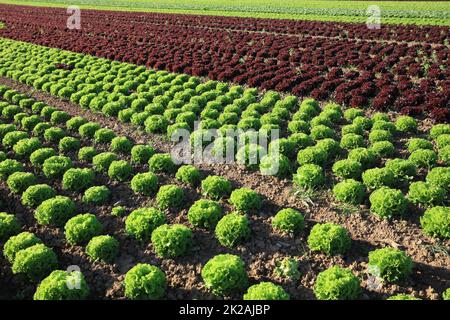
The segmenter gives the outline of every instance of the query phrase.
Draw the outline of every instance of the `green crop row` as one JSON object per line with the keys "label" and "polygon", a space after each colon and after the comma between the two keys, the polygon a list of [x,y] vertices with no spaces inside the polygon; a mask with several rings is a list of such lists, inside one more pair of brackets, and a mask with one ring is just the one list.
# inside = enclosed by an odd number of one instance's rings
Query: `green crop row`
{"label": "green crop row", "polygon": [[[7,40],[1,40],[0,74],[16,80],[100,114],[143,129],[149,133],[167,135],[173,129],[194,130],[194,120],[200,120],[200,128],[191,133],[191,142],[195,146],[207,129],[243,129],[246,142],[268,134],[273,129],[280,129],[282,138],[271,137],[268,150],[261,150],[259,145],[248,143],[235,151],[238,162],[251,170],[258,169],[264,174],[272,174],[270,165],[277,161],[283,169],[275,173],[289,175],[297,168],[293,183],[303,189],[327,187],[329,182],[336,181],[333,192],[338,201],[356,204],[365,202],[370,191],[369,202],[373,213],[383,218],[406,215],[412,203],[427,209],[420,222],[426,235],[448,238],[450,234],[448,203],[449,175],[449,125],[436,125],[428,132],[422,131],[420,123],[409,117],[398,117],[395,121],[381,113],[369,117],[360,109],[344,109],[331,102],[322,107],[310,98],[300,102],[293,96],[283,97],[274,91],[260,94],[257,90],[160,71],[147,70],[143,67]],[[134,210],[127,218],[126,231],[138,241],[151,241],[157,254],[163,257],[174,257],[185,254],[192,243],[192,231],[186,226],[164,224],[165,220],[160,210],[178,210],[185,201],[183,188],[173,185],[158,186],[153,173],[164,172],[187,184],[200,184],[201,191],[208,200],[193,204],[189,210],[188,218],[193,227],[212,228],[219,243],[228,248],[247,241],[251,231],[248,214],[261,207],[261,199],[254,191],[244,188],[232,190],[230,182],[223,178],[212,176],[203,179],[194,166],[182,166],[178,170],[168,154],[153,154],[149,148],[137,148],[133,154],[133,142],[128,139],[116,139],[115,133],[98,125],[85,123],[82,119],[73,120],[67,113],[42,105],[15,91],[2,88],[3,97],[7,102],[2,105],[2,118],[19,123],[22,130],[10,127],[2,138],[2,145],[19,155],[28,153],[42,143],[57,143],[61,151],[75,152],[81,137],[109,147],[99,156],[89,150],[83,153],[94,170],[105,174],[120,184],[129,182],[134,192],[155,198],[158,209]],[[333,269],[330,276],[322,276],[315,293],[320,299],[357,298],[360,284],[347,270]],[[309,249],[330,254],[346,254],[350,241],[347,232],[337,225],[313,227],[308,240]],[[225,265],[237,274],[239,286],[229,288],[224,279],[215,279],[215,267],[211,266],[202,275],[206,284],[214,293],[223,294],[246,288],[246,278],[241,261],[234,257],[218,257],[211,265]],[[400,280],[410,273],[410,261],[401,254],[388,252],[374,259],[374,272],[381,272],[385,263],[401,269],[393,272]],[[272,221],[274,229],[293,234],[303,229],[303,216],[298,212],[281,210]],[[103,256],[102,252],[114,252],[117,245],[114,239],[101,237],[86,249],[93,259],[111,261],[113,256]],[[44,223],[50,213],[70,212],[72,203],[55,199],[41,210]],[[66,159],[58,158],[46,165],[49,178],[64,176],[69,170]],[[332,296],[337,289],[327,281],[337,275],[348,278],[348,296]],[[260,290],[268,297],[270,291],[276,298],[286,298],[286,293],[270,285],[261,285],[262,289],[249,289],[246,297],[257,297]],[[96,187],[84,196],[96,205],[106,198],[105,188]],[[220,206],[214,201],[226,198],[238,212],[222,216]],[[141,164],[148,164],[153,174],[140,173],[133,175],[133,158]],[[153,297],[134,288],[136,284],[130,280],[129,298]],[[227,135],[216,138],[213,145],[219,151],[231,141]],[[83,216],[79,220],[97,230],[98,224],[92,216]],[[61,126],[73,129],[79,136],[67,136]],[[14,174],[16,165],[10,168],[7,161],[4,176]],[[89,240],[83,235],[74,234],[69,241]],[[118,159],[115,153],[131,155],[131,161]],[[29,136],[25,131],[39,133],[38,143]],[[91,182],[92,174],[77,173]],[[176,245],[166,246],[172,237],[177,238]],[[51,256],[45,248],[38,248],[43,256]],[[153,268],[142,266],[145,270],[162,275]],[[31,181],[28,174],[17,180]],[[42,118],[32,118],[28,110]],[[24,183],[10,184],[16,189]],[[138,222],[143,220],[150,221],[144,226]],[[91,184],[80,186],[83,191]],[[253,157],[260,161],[251,164]],[[85,179],[67,179],[78,182]],[[43,118],[48,125],[42,125]]]}

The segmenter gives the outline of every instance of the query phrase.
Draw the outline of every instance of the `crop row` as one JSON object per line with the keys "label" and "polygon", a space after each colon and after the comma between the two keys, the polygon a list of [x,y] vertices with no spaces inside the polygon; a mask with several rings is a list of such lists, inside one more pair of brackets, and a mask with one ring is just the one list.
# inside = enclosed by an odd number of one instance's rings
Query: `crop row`
{"label": "crop row", "polygon": [[[368,119],[362,110],[348,109],[344,113],[337,104],[328,104],[321,110],[315,100],[305,99],[300,105],[295,97],[282,97],[273,91],[260,96],[256,90],[236,86],[231,88],[224,84],[212,81],[202,83],[194,77],[152,71],[138,66],[5,40],[5,61],[2,67],[2,74],[33,86],[63,99],[69,100],[93,111],[139,126],[152,133],[167,133],[170,125],[172,129],[182,128],[193,129],[192,122],[200,118],[200,133],[205,129],[229,128],[253,129],[253,135],[263,129],[281,129],[286,138],[273,141],[286,159],[290,166],[300,165],[293,181],[302,188],[320,187],[326,183],[323,168],[332,168],[337,180],[346,179],[336,185],[334,193],[339,201],[354,203],[366,201],[366,189],[373,192],[369,200],[374,214],[387,218],[404,215],[412,202],[422,207],[435,206],[423,218],[424,229],[428,234],[444,238],[448,237],[448,207],[438,207],[449,200],[444,190],[448,188],[448,125],[436,125],[429,134],[436,143],[422,139],[412,139],[408,144],[409,160],[396,159],[400,134],[417,136],[418,123],[410,117],[400,117],[394,124],[386,115],[378,114]],[[226,180],[208,177],[201,183],[202,193],[211,198],[230,197],[230,202],[237,209],[246,213],[261,206],[261,198],[250,190],[237,190],[234,196]],[[236,238],[221,237],[221,232],[228,233],[227,228],[215,228],[217,240],[224,246],[234,246],[248,238],[249,228],[243,216],[227,214],[224,224],[236,224]],[[272,222],[282,230],[293,233],[301,229],[302,220],[297,213],[289,211],[280,214],[279,222]],[[179,189],[170,187],[168,196],[160,196],[159,205],[177,208],[183,197]],[[30,106],[23,95],[4,89],[4,99],[23,107]],[[159,155],[157,165],[173,174],[175,169],[169,157]],[[20,120],[23,109],[5,105],[2,114]],[[217,211],[210,205],[207,210],[214,217],[212,221],[200,217],[200,225],[210,227],[217,223]],[[417,181],[410,185],[410,178],[419,169],[419,177],[424,177],[427,169],[437,166],[427,174],[427,182]],[[342,253],[348,250],[348,240],[342,240],[344,245],[329,254]],[[58,122],[58,118],[66,120],[64,115],[52,112],[47,119]],[[192,176],[193,168],[179,174],[180,179]],[[348,153],[349,158],[338,165],[334,162]],[[406,198],[400,190],[385,187],[399,187],[409,193]],[[244,148],[242,164],[246,164],[247,154]],[[130,167],[122,162],[118,172]],[[109,175],[110,163],[102,166]],[[203,184],[217,186],[209,191]],[[54,136],[54,128],[46,136]],[[373,168],[385,163],[385,168]],[[440,161],[435,151],[439,149]],[[148,178],[150,185],[155,178]],[[108,137],[112,138],[111,133],[104,133]],[[315,246],[311,239],[310,249]],[[369,139],[370,148],[365,148]],[[115,170],[111,170],[113,180]],[[130,181],[129,172],[126,181]],[[323,248],[319,241],[318,248]],[[389,165],[386,159],[392,160]]]}
{"label": "crop row", "polygon": [[[161,170],[174,173],[175,166],[169,158],[161,157],[157,161],[148,146],[132,146],[132,142],[118,143],[112,130],[101,128],[79,117],[71,117],[66,113],[33,100],[18,92],[1,87],[2,95],[8,102],[2,102],[2,118],[8,122],[1,125],[2,145],[8,150],[12,149],[14,156],[23,161],[29,155],[29,163],[50,179],[62,179],[62,188],[79,192],[85,190],[82,201],[99,205],[108,199],[106,186],[90,187],[95,174],[107,171],[111,180],[128,181],[131,176],[131,166],[126,166],[124,161],[116,161],[111,152],[100,153],[94,157],[95,149],[89,146],[79,149],[81,145],[76,138],[63,134],[61,127],[102,144],[111,142],[110,150],[118,152],[131,153],[131,160],[142,164],[148,161],[151,172],[136,175],[131,181],[133,191],[151,195],[156,192],[157,177],[154,172]],[[39,224],[61,227],[64,223],[66,241],[71,245],[86,245],[87,255],[92,259],[112,263],[118,254],[119,244],[114,237],[102,235],[102,225],[93,214],[76,214],[75,203],[67,197],[55,195],[51,187],[39,184],[33,173],[24,172],[21,162],[11,159],[0,162],[1,175],[13,193],[23,192],[22,203],[36,208],[35,217]],[[33,281],[39,281],[50,273],[38,286],[34,299],[77,299],[89,297],[89,286],[82,274],[57,270],[57,258],[52,249],[44,245],[40,239],[31,233],[25,232],[15,235],[19,230],[19,223],[13,215],[2,214],[2,239],[14,235],[5,243],[4,254],[12,264],[13,273],[25,274]],[[202,194],[211,199],[228,198],[237,211],[223,216],[220,204],[214,200],[197,200],[188,211],[188,221],[195,227],[211,229],[215,226],[215,233],[220,244],[226,247],[232,247],[248,238],[251,232],[246,216],[261,207],[261,200],[258,194],[246,187],[232,191],[227,179],[211,176],[201,182]],[[192,231],[183,225],[166,225],[164,209],[179,209],[183,204],[183,191],[178,186],[166,186],[160,188],[156,196],[156,202],[159,208],[144,208],[133,210],[125,221],[125,229],[128,235],[144,242],[151,241],[158,256],[172,258],[187,254],[192,244]],[[249,285],[244,263],[238,256],[226,254],[214,256],[204,267],[201,274],[206,285],[217,295],[227,295],[244,289]],[[138,264],[127,272],[124,282],[125,296],[129,298],[149,298],[154,299],[163,297],[167,285],[165,275],[158,267],[146,264]],[[316,281],[315,292],[318,299],[356,299],[361,293],[360,280],[349,270],[333,266],[319,275]],[[412,260],[400,250],[385,248],[369,253],[369,267],[383,270],[377,275],[390,282],[397,282],[409,276],[412,270]],[[311,250],[324,252],[330,255],[343,254],[349,249],[351,241],[346,230],[338,225],[330,224],[316,224],[308,237],[308,244]],[[304,217],[293,209],[283,209],[272,220],[272,226],[282,232],[297,234],[304,229]],[[279,286],[269,282],[263,282],[248,289],[243,299],[286,299],[290,296]],[[437,207],[425,213],[423,224],[427,231],[440,236],[439,232],[448,232],[445,222],[448,214],[443,207]],[[72,169],[69,164],[71,160],[65,155],[55,156],[55,151],[49,147],[42,149],[41,141],[59,144],[59,152],[72,153],[77,151],[81,161],[92,158],[93,169]],[[181,166],[175,177],[188,184],[195,185],[201,181],[200,172],[191,166]],[[284,276],[297,278],[295,261],[285,258],[279,272]],[[82,282],[76,291],[67,289],[67,280]],[[121,207],[114,207],[111,213],[121,215],[126,210]],[[232,273],[233,280],[219,276],[221,272]],[[433,137],[442,132],[442,125],[433,131]],[[395,299],[410,299],[410,296],[398,295]],[[336,294],[335,289],[345,290],[346,294]],[[36,136],[29,139],[27,131]],[[334,281],[336,277],[340,279],[339,283]]]}
{"label": "crop row", "polygon": [[425,27],[401,26],[372,31],[361,25],[287,21],[279,21],[188,16],[87,11],[83,13],[83,28],[79,30],[64,29],[66,14],[58,9],[50,9],[6,7],[2,15],[7,27],[0,31],[0,35],[10,38],[133,63],[153,68],[199,76],[207,76],[211,79],[226,81],[290,93],[303,97],[309,96],[321,100],[331,99],[343,105],[354,107],[370,106],[377,110],[393,110],[412,115],[427,115],[439,121],[447,121],[449,116],[448,65],[447,27]]}
{"label": "crop row", "polygon": [[[85,0],[52,0],[44,2],[33,0],[26,0],[27,4],[39,3],[39,5],[45,4],[49,7],[58,6],[79,5],[83,8],[131,11],[158,12],[174,14],[174,13],[203,15],[282,19],[347,22],[356,23],[365,23],[367,19],[367,5],[350,1],[344,6],[341,1],[339,6],[319,1],[315,3],[308,2],[292,3],[268,2],[258,3],[253,2],[234,5],[226,2],[220,3],[216,2],[212,3],[208,2],[200,3],[161,1],[157,3],[137,1],[118,1],[98,3],[94,5]],[[407,24],[430,25],[448,25],[449,7],[443,1],[440,5],[437,1],[425,4],[418,1],[413,8],[402,5],[397,1],[389,4],[385,2],[380,6],[383,24]],[[25,1],[18,1],[20,5]]]}

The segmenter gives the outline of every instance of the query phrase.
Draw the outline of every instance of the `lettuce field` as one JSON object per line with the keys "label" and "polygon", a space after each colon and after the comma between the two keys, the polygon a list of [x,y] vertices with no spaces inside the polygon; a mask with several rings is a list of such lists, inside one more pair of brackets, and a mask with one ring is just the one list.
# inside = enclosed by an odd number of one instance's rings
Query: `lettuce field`
{"label": "lettuce field", "polygon": [[218,300],[450,300],[450,120],[450,7],[447,2],[380,1],[380,25],[374,29],[366,22],[368,1],[343,1],[340,6],[330,1],[210,1],[105,1],[93,4],[88,1],[0,1],[0,300]]}

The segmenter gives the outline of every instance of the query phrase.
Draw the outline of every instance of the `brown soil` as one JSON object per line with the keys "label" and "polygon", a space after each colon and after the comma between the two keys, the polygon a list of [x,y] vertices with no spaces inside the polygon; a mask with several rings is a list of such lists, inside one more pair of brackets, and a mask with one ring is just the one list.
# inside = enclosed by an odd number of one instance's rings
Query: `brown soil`
{"label": "brown soil", "polygon": [[[0,183],[0,195],[6,205],[4,210],[16,213],[25,225],[24,229],[34,232],[48,245],[54,248],[58,255],[61,269],[74,264],[80,266],[92,290],[91,299],[123,299],[123,287],[121,283],[126,272],[135,264],[143,262],[160,266],[166,274],[168,281],[167,299],[216,299],[204,287],[200,274],[201,269],[205,262],[216,254],[228,252],[240,255],[247,265],[251,284],[269,280],[283,285],[293,299],[315,299],[312,289],[317,274],[330,266],[338,265],[350,268],[361,278],[364,289],[363,299],[385,298],[394,293],[406,293],[427,299],[438,299],[443,291],[450,286],[450,258],[449,253],[450,241],[440,241],[423,235],[419,223],[420,212],[412,208],[408,217],[403,220],[395,219],[391,221],[381,220],[369,212],[366,204],[348,214],[346,208],[335,202],[330,193],[324,190],[309,197],[297,194],[290,180],[282,180],[246,170],[235,165],[207,164],[198,166],[205,176],[212,174],[221,175],[231,180],[234,187],[246,186],[253,189],[264,197],[263,210],[249,214],[253,236],[249,241],[230,250],[219,245],[212,232],[194,228],[194,245],[189,255],[174,260],[156,258],[151,244],[142,245],[126,236],[124,230],[124,217],[117,218],[110,215],[111,207],[119,203],[130,210],[153,204],[155,199],[134,195],[127,184],[110,182],[107,177],[99,177],[99,183],[108,184],[113,190],[113,199],[105,206],[81,206],[79,212],[90,212],[96,214],[105,226],[105,233],[113,235],[121,242],[120,255],[112,266],[90,261],[81,246],[67,246],[62,229],[39,226],[34,219],[31,211],[21,205],[18,197],[10,194],[6,186]],[[385,284],[375,290],[368,287],[366,270],[368,251],[386,246],[391,246],[403,249],[416,263],[411,279],[395,285]],[[168,152],[172,144],[164,137],[150,134],[137,130],[131,126],[92,112],[5,78],[0,78],[0,83],[30,94],[30,96],[68,112],[72,115],[79,115],[115,130],[117,135],[125,135],[140,143],[149,143],[160,152]],[[347,228],[353,240],[350,252],[344,256],[328,257],[323,254],[313,253],[307,248],[306,239],[312,226],[318,222],[336,222]],[[303,233],[295,237],[278,234],[271,229],[271,218],[279,209],[291,207],[299,210],[306,215],[306,228]],[[10,265],[1,257],[0,262],[0,298],[31,298],[36,284],[29,284],[25,279],[11,274]],[[182,186],[188,198],[183,210],[167,212],[169,222],[187,224],[187,210],[193,202],[201,197],[200,190],[182,185],[171,175],[160,175],[160,185],[170,183]],[[287,256],[295,257],[300,263],[301,278],[298,282],[277,278],[274,273],[275,262]],[[79,203],[81,195],[66,193]],[[233,209],[222,200],[225,213]],[[141,171],[147,169],[142,166],[134,169]],[[53,185],[60,190],[58,182]]]}

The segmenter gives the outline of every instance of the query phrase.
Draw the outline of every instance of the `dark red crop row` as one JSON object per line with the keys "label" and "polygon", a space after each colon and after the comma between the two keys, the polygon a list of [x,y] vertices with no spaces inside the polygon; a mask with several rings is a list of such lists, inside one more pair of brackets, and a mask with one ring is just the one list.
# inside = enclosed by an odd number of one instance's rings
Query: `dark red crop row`
{"label": "dark red crop row", "polygon": [[371,106],[378,110],[394,110],[413,115],[427,115],[439,121],[448,121],[450,117],[450,76],[449,48],[445,41],[450,31],[449,27],[384,26],[379,30],[369,30],[362,24],[240,18],[83,10],[81,14],[81,30],[68,30],[66,26],[67,14],[65,9],[49,8],[37,8],[1,5],[0,19],[6,23],[6,28],[0,30],[0,36],[143,65],[153,68],[185,73],[285,92],[290,92],[300,96],[310,96],[323,100],[332,99],[339,103],[351,106]]}

